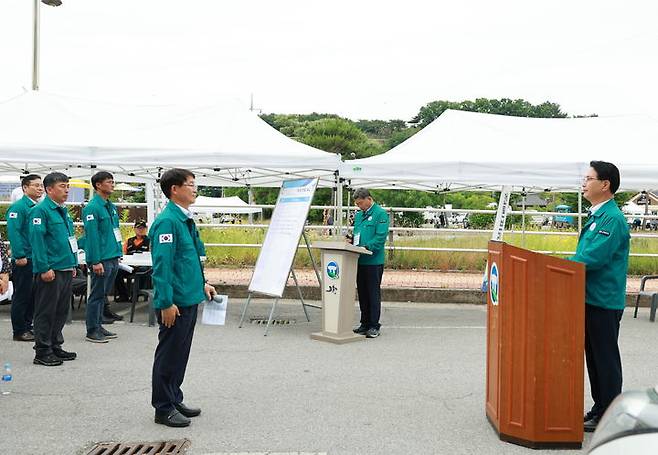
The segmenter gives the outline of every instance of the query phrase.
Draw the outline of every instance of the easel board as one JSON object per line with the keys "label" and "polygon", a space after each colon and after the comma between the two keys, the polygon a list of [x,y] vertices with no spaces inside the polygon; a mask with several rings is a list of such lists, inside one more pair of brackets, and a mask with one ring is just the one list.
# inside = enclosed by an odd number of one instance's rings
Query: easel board
{"label": "easel board", "polygon": [[263,244],[260,251],[248,289],[251,294],[255,292],[274,297],[282,297],[299,243],[318,181],[316,178],[308,179],[287,180],[283,182]]}

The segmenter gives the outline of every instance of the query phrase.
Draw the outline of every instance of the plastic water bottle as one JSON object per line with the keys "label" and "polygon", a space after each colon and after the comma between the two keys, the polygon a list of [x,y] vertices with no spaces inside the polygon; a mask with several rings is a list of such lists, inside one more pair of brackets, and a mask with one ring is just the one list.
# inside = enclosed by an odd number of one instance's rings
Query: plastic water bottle
{"label": "plastic water bottle", "polygon": [[1,385],[0,394],[3,395],[9,395],[11,392],[11,384],[13,379],[11,365],[10,363],[5,363],[3,368]]}

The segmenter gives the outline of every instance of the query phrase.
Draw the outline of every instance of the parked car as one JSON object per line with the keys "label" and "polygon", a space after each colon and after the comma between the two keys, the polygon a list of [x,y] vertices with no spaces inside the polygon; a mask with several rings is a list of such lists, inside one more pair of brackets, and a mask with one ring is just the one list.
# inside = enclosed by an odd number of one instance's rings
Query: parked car
{"label": "parked car", "polygon": [[609,407],[600,421],[594,434],[588,451],[590,455],[651,455],[658,453],[658,386],[646,390],[625,392],[618,396]]}

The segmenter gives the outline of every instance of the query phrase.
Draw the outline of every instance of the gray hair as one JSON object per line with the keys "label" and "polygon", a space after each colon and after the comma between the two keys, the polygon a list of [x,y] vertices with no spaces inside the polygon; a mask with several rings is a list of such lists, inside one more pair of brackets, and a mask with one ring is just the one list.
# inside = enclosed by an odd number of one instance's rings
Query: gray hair
{"label": "gray hair", "polygon": [[353,199],[365,199],[371,197],[371,195],[368,189],[362,187],[356,189],[353,194]]}

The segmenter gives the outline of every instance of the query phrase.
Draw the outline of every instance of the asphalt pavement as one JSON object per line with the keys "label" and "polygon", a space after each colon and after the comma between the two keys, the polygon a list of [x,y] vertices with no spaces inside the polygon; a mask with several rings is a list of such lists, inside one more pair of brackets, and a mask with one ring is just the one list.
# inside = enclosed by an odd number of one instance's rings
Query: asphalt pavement
{"label": "asphalt pavement", "polygon": [[[86,454],[95,443],[108,441],[131,442],[188,438],[192,443],[189,453],[198,455],[245,453],[403,454],[524,454],[536,451],[500,441],[485,417],[485,307],[476,305],[384,304],[381,337],[340,346],[309,339],[311,333],[320,329],[321,310],[310,308],[311,322],[306,322],[299,302],[287,301],[278,306],[276,318],[290,323],[273,327],[265,338],[263,325],[249,322],[240,330],[237,325],[243,300],[236,300],[229,303],[227,326],[197,326],[185,383],[185,402],[204,409],[188,429],[173,429],[154,424],[150,400],[150,375],[158,328],[146,326],[147,314],[142,306],[134,323],[118,323],[108,326],[120,336],[104,346],[85,342],[81,310],[76,312],[74,322],[65,328],[65,349],[78,352],[78,358],[59,367],[34,366],[32,344],[12,341],[8,306],[0,306],[0,362],[11,361],[15,377],[10,396],[0,396],[0,454]],[[658,383],[653,352],[658,324],[649,322],[646,308],[636,320],[628,310],[622,322],[621,343],[626,388],[645,388]],[[253,301],[250,319],[266,318],[271,300]],[[586,449],[559,453],[585,453]],[[585,383],[586,399],[590,388]]]}

